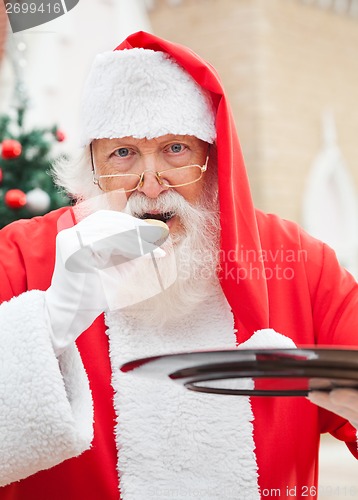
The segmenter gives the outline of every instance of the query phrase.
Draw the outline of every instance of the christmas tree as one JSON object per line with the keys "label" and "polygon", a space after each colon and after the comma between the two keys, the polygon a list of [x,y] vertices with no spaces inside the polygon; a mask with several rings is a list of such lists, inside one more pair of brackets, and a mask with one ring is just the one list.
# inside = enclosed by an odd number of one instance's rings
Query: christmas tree
{"label": "christmas tree", "polygon": [[14,93],[9,107],[9,113],[0,115],[0,228],[20,218],[29,218],[69,204],[70,200],[55,187],[50,174],[51,164],[58,159],[53,153],[55,145],[65,139],[64,133],[56,126],[44,128],[29,128],[26,124],[26,114],[29,108],[29,102],[34,107],[28,94],[26,72],[27,60],[26,56],[27,46],[24,37],[20,34],[16,36],[8,32],[6,54],[12,66],[14,79]]}
{"label": "christmas tree", "polygon": [[55,187],[49,172],[51,165],[57,158],[52,157],[52,150],[56,142],[62,142],[65,138],[64,133],[55,126],[51,128],[34,128],[30,130],[25,130],[24,125],[26,106],[17,107],[14,118],[9,115],[0,115],[0,228],[20,218],[29,218],[69,204],[69,199]]}

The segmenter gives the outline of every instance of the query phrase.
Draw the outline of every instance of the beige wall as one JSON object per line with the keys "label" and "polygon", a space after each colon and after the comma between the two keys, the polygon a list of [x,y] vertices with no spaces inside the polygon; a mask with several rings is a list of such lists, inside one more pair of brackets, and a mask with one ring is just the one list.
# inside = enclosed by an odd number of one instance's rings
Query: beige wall
{"label": "beige wall", "polygon": [[156,34],[189,46],[213,64],[220,73],[232,104],[246,160],[256,205],[261,208],[301,222],[302,197],[307,174],[322,145],[322,114],[326,108],[333,110],[336,121],[339,144],[349,169],[358,186],[358,105],[358,20],[294,0],[182,0],[176,7],[170,6],[166,0],[157,0],[150,16],[153,30]]}
{"label": "beige wall", "polygon": [[358,134],[358,21],[354,19],[317,8],[305,6],[298,2],[283,0],[262,1],[267,27],[260,40],[264,63],[261,85],[261,111],[260,115],[262,162],[258,167],[260,174],[259,183],[265,186],[265,195],[262,204],[267,209],[280,212],[285,216],[299,220],[302,196],[307,175],[312,163],[322,146],[322,114],[327,107],[332,110],[336,121],[338,142],[350,172],[358,185],[358,146],[356,138]]}

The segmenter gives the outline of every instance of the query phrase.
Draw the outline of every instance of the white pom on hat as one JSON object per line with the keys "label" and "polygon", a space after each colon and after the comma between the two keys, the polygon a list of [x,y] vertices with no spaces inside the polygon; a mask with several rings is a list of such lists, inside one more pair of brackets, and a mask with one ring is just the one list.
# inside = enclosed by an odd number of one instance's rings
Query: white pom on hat
{"label": "white pom on hat", "polygon": [[216,137],[215,118],[212,103],[208,93],[197,84],[189,74],[165,53],[141,48],[135,48],[102,53],[97,56],[86,81],[83,95],[81,117],[81,144],[86,147],[93,139],[108,138],[119,138],[128,136],[150,139],[168,134],[191,135],[212,144]]}

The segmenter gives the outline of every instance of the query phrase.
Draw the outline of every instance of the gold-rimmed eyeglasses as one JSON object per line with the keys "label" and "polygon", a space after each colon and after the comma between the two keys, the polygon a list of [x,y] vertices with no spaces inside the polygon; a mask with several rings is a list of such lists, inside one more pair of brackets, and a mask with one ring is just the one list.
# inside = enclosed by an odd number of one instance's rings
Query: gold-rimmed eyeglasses
{"label": "gold-rimmed eyeglasses", "polygon": [[93,183],[97,185],[103,191],[109,191],[120,190],[123,192],[131,192],[143,186],[145,173],[150,173],[154,174],[159,184],[168,187],[179,187],[186,186],[199,181],[202,177],[208,166],[209,154],[206,158],[205,164],[201,166],[197,164],[173,168],[155,172],[146,170],[139,174],[135,173],[125,174],[120,174],[97,175],[95,171],[92,148],[92,143],[90,147],[93,178]]}

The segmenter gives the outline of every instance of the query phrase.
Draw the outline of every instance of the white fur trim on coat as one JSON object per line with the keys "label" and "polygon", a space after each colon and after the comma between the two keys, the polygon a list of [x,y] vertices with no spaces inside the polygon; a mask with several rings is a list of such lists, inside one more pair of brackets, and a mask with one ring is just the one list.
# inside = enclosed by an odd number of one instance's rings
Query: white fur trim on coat
{"label": "white fur trim on coat", "polygon": [[267,328],[255,332],[252,337],[245,342],[239,345],[239,349],[275,349],[277,348],[282,349],[294,349],[297,347],[293,340],[286,336],[277,332],[273,329]]}
{"label": "white fur trim on coat", "polygon": [[259,500],[256,457],[254,451],[253,416],[249,397],[222,396],[191,392],[169,380],[158,381],[120,372],[119,367],[124,362],[140,357],[182,351],[189,351],[214,348],[235,348],[236,340],[232,313],[219,285],[212,289],[201,305],[180,320],[161,328],[147,328],[132,315],[123,311],[107,313],[106,322],[109,327],[110,351],[115,392],[115,407],[118,417],[116,432],[117,447],[119,451],[118,464],[122,500],[155,500],[161,498],[176,500],[195,498],[218,500],[235,499]]}
{"label": "white fur trim on coat", "polygon": [[108,138],[119,138],[128,136],[150,139],[168,134],[192,135],[208,143],[213,143],[216,137],[215,119],[210,97],[194,80],[190,75],[165,53],[141,48],[133,48],[99,54],[95,59],[84,88],[82,103],[81,122],[81,144],[86,147],[93,139]]}
{"label": "white fur trim on coat", "polygon": [[90,447],[93,435],[93,414],[92,401],[87,378],[78,352],[75,346],[69,348],[57,359],[52,348],[44,303],[44,292],[34,290],[23,294],[0,306],[0,399],[1,403],[0,418],[0,486],[22,479],[40,470],[47,469],[81,453]]}

